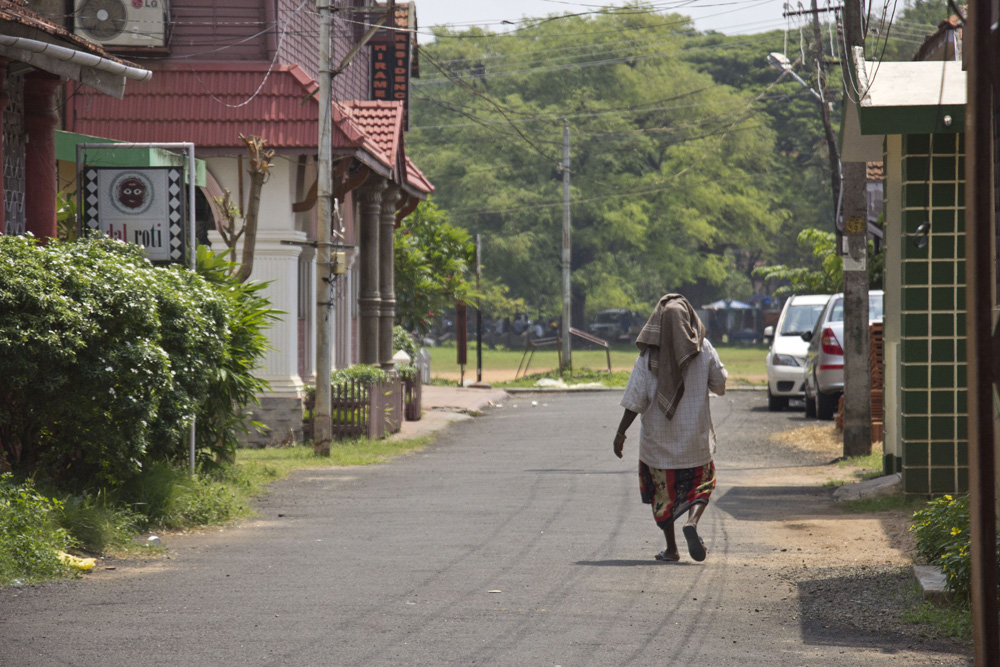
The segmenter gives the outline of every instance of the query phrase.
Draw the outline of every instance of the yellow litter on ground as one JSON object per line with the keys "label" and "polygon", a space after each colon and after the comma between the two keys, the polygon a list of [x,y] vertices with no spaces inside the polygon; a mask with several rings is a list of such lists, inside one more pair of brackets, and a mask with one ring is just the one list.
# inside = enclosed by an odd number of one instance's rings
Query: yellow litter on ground
{"label": "yellow litter on ground", "polygon": [[96,564],[96,558],[80,558],[64,552],[58,552],[58,557],[66,564],[80,571],[85,572],[92,570]]}

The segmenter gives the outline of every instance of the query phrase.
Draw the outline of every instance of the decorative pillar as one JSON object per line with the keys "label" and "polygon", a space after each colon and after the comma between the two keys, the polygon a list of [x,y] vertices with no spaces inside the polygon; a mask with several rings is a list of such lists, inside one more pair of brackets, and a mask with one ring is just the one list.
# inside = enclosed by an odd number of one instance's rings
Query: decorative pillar
{"label": "decorative pillar", "polygon": [[25,182],[26,186],[25,203],[26,230],[43,240],[57,237],[57,167],[55,151],[55,132],[59,121],[56,105],[56,92],[61,82],[60,77],[42,72],[35,72],[25,77],[24,90],[25,128],[28,140],[25,149]]}
{"label": "decorative pillar", "polygon": [[380,363],[378,341],[381,294],[379,290],[379,262],[380,256],[379,231],[383,192],[387,183],[382,177],[374,177],[373,181],[359,191],[360,208],[360,233],[359,237],[361,254],[359,295],[358,299],[360,324],[359,339],[359,363],[375,365]]}
{"label": "decorative pillar", "polygon": [[378,340],[379,344],[379,360],[383,369],[390,370],[394,367],[393,354],[393,334],[396,302],[394,291],[394,238],[396,206],[401,194],[398,185],[390,184],[383,194],[382,199],[380,222],[380,260],[379,283],[381,299]]}

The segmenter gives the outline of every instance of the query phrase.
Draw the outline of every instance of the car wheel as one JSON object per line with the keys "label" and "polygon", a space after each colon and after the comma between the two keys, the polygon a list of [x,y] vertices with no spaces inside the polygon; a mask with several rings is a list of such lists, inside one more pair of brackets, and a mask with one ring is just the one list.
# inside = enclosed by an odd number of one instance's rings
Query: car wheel
{"label": "car wheel", "polygon": [[768,402],[768,411],[780,411],[786,409],[788,406],[788,397],[778,397],[771,394],[769,387],[767,392]]}
{"label": "car wheel", "polygon": [[833,418],[837,410],[839,401],[839,394],[824,394],[817,391],[816,398],[816,411],[818,419],[829,420]]}
{"label": "car wheel", "polygon": [[807,394],[804,399],[805,407],[805,417],[810,418],[816,418],[817,415],[815,399]]}

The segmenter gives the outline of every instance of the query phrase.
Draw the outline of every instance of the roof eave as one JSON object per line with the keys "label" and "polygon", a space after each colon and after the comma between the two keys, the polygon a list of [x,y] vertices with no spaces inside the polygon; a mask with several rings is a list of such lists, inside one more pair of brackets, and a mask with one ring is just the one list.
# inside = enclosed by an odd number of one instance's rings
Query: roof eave
{"label": "roof eave", "polygon": [[864,61],[859,49],[855,56],[860,88],[865,92],[859,101],[846,104],[842,134],[842,159],[846,162],[880,160],[883,135],[910,134],[949,134],[965,132],[965,75],[960,62],[884,62],[878,65]]}

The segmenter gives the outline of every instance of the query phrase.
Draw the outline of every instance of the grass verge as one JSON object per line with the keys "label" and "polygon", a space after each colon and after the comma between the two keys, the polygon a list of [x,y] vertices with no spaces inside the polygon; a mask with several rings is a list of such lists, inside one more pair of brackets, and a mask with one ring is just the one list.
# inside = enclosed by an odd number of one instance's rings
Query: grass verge
{"label": "grass verge", "polygon": [[432,440],[428,435],[421,438],[381,440],[383,441],[358,440],[332,445],[329,458],[314,456],[312,446],[300,446],[258,449],[240,449],[237,456],[236,467],[242,470],[242,474],[255,483],[259,494],[265,484],[288,476],[292,471],[305,468],[344,467],[384,463],[398,456],[422,449]]}
{"label": "grass verge", "polygon": [[935,637],[939,637],[955,639],[968,643],[972,641],[972,620],[970,608],[961,606],[948,604],[940,606],[921,599],[918,604],[904,613],[903,620],[908,623],[924,625],[933,629]]}
{"label": "grass verge", "polygon": [[266,493],[266,486],[298,469],[359,466],[382,463],[425,447],[432,439],[426,437],[377,441],[355,440],[332,446],[330,458],[315,456],[311,447],[303,446],[238,451],[236,462],[192,477],[184,469],[165,463],[151,465],[131,482],[113,493],[102,491],[72,495],[49,488],[38,490],[31,480],[16,480],[10,474],[0,476],[0,586],[19,585],[78,575],[80,571],[68,566],[57,556],[61,551],[76,555],[126,558],[138,553],[149,555],[150,549],[133,541],[137,534],[224,524],[255,515],[252,499]]}
{"label": "grass verge", "polygon": [[882,496],[846,501],[840,505],[845,511],[858,514],[897,511],[902,511],[909,514],[926,504],[926,498],[922,496],[916,496],[901,494],[893,494]]}
{"label": "grass verge", "polygon": [[[732,380],[747,384],[766,384],[766,368],[764,362],[768,347],[760,345],[720,345],[715,347]],[[483,349],[483,370],[515,371],[528,361],[523,349],[507,349],[500,347],[494,349]],[[602,372],[607,373],[608,353],[602,348],[582,348],[573,350],[574,374],[582,370],[595,373]],[[432,373],[455,375],[461,371],[456,361],[456,348],[452,341],[429,350],[432,357]],[[541,373],[558,372],[558,357],[555,347],[537,348],[531,359],[528,372]],[[612,370],[631,369],[637,354],[636,346],[629,344],[617,343],[611,345],[610,356]],[[475,346],[468,346],[469,367],[475,367]],[[470,376],[475,373],[467,366],[465,375]]]}

